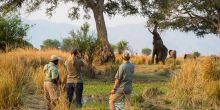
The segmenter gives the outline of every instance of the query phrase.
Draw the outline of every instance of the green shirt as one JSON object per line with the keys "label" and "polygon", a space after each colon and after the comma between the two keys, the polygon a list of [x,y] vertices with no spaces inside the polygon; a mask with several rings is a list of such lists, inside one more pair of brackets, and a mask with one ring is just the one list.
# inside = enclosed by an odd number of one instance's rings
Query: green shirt
{"label": "green shirt", "polygon": [[119,80],[119,85],[117,91],[117,92],[121,93],[130,94],[132,90],[132,82],[134,71],[134,65],[132,64],[128,61],[124,61],[120,66],[115,76],[116,77],[114,78]]}
{"label": "green shirt", "polygon": [[45,73],[44,81],[52,81],[52,79],[57,79],[58,77],[59,72],[58,74],[58,68],[57,67],[54,63],[50,62],[44,66],[44,75]]}
{"label": "green shirt", "polygon": [[65,63],[67,67],[67,83],[83,83],[81,70],[82,66],[86,65],[85,64],[81,58],[77,56],[78,57],[72,58],[74,57],[70,57]]}

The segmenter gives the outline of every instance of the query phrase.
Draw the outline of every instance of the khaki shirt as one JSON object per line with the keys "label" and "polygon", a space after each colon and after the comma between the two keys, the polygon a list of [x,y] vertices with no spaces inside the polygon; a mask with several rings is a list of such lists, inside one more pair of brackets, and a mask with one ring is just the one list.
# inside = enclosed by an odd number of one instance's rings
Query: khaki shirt
{"label": "khaki shirt", "polygon": [[45,73],[44,81],[52,81],[54,79],[58,79],[59,75],[57,66],[53,63],[51,62],[50,62],[44,66],[44,75]]}
{"label": "khaki shirt", "polygon": [[120,82],[118,87],[117,92],[120,93],[130,94],[132,90],[132,82],[134,71],[134,65],[132,64],[128,61],[124,61],[120,66],[115,76],[115,79],[118,79]]}
{"label": "khaki shirt", "polygon": [[81,69],[81,67],[85,65],[84,60],[77,56],[78,57],[75,57],[71,56],[65,63],[65,64],[67,68],[67,83],[83,83]]}

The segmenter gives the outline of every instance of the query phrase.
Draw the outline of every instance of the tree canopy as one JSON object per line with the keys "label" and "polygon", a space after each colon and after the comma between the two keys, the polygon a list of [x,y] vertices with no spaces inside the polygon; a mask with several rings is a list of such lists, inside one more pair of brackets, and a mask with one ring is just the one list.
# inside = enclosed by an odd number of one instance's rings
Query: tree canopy
{"label": "tree canopy", "polygon": [[46,39],[45,41],[44,39],[42,46],[41,44],[41,49],[49,49],[50,48],[59,49],[61,45],[59,41],[55,39]]}
{"label": "tree canopy", "polygon": [[151,54],[152,50],[148,48],[143,48],[142,50],[142,54],[144,55],[148,55],[147,56]]}
{"label": "tree canopy", "polygon": [[147,1],[148,8],[143,8],[143,14],[148,16],[149,18],[147,25],[148,26],[152,27],[152,25],[155,21],[159,22],[161,30],[162,29],[169,29],[169,28],[173,29],[177,29],[184,32],[188,32],[191,31],[195,33],[199,36],[203,36],[206,34],[218,34],[220,37],[220,0],[152,0],[148,2]]}
{"label": "tree canopy", "polygon": [[1,1],[0,2],[0,10],[6,13],[11,11],[15,11],[25,6],[27,7],[27,11],[30,12],[40,9],[42,5],[47,7],[46,8],[46,13],[50,16],[52,16],[56,8],[62,3],[70,5],[71,7],[68,12],[68,17],[72,19],[79,19],[82,14],[79,12],[83,12],[80,10],[83,10],[84,14],[83,13],[83,18],[89,19],[92,15],[94,18],[96,23],[97,35],[98,39],[101,43],[100,42],[101,50],[100,55],[103,56],[107,56],[106,60],[108,61],[102,61],[105,62],[110,61],[115,59],[115,57],[108,40],[107,31],[104,18],[104,13],[111,17],[117,14],[121,14],[125,16],[128,15],[137,14],[139,11],[139,6],[144,4],[146,2],[143,0],[3,0]]}
{"label": "tree canopy", "polygon": [[19,47],[24,47],[26,46],[33,47],[32,44],[31,44],[27,41],[25,39],[27,32],[27,30],[31,27],[28,25],[23,23],[19,17],[20,16],[13,16],[9,15],[5,16],[0,15],[0,45],[2,50],[5,51],[11,50],[11,49]]}
{"label": "tree canopy", "polygon": [[124,53],[122,52],[129,49],[128,42],[123,40],[117,43],[117,45],[118,53],[120,54]]}
{"label": "tree canopy", "polygon": [[197,57],[201,56],[201,52],[200,54],[197,50],[196,52],[193,52],[193,55]]}

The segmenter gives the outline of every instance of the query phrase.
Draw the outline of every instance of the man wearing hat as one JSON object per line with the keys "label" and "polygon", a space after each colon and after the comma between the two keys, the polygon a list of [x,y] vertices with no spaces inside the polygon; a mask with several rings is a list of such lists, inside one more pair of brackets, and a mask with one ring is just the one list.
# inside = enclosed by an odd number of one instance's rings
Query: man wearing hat
{"label": "man wearing hat", "polygon": [[59,75],[57,66],[60,59],[58,56],[54,55],[52,55],[49,63],[44,66],[44,90],[45,96],[47,100],[48,109],[50,110],[54,108],[55,107],[58,100],[59,93],[58,86]]}
{"label": "man wearing hat", "polygon": [[130,54],[128,52],[124,52],[123,55],[123,60],[124,60],[122,64],[120,66],[115,76],[115,82],[112,90],[111,93],[109,100],[109,104],[110,110],[115,110],[115,106],[114,104],[117,99],[122,99],[123,97],[125,105],[125,109],[128,110],[130,106],[130,103],[129,98],[132,91],[132,81],[134,70],[134,65],[130,63]]}

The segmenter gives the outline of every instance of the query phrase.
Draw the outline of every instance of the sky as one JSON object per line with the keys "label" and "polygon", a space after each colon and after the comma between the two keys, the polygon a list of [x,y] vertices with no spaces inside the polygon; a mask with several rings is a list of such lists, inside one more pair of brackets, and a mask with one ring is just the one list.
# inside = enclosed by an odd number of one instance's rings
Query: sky
{"label": "sky", "polygon": [[[93,17],[93,16],[90,17],[92,18],[88,20],[82,19],[76,20],[70,20],[68,17],[68,10],[70,7],[70,6],[62,4],[61,3],[55,11],[52,17],[47,16],[45,13],[45,8],[42,8],[35,12],[30,14],[28,13],[26,13],[25,8],[21,9],[21,17],[26,19],[33,20],[46,20],[51,22],[60,23],[66,23],[75,25],[79,26],[83,24],[86,21],[90,24],[92,28],[95,28],[95,21]],[[146,21],[146,18],[138,16],[130,16],[124,17],[120,15],[117,15],[111,18],[106,15],[104,15],[105,19],[106,26],[108,27],[112,27],[124,24],[132,24],[141,23]],[[91,16],[92,15],[93,15],[92,13],[91,11]],[[83,11],[80,12],[83,13]]]}
{"label": "sky", "polygon": [[[152,39],[150,33],[146,31],[146,29],[144,25],[147,19],[143,17],[137,16],[129,16],[125,17],[118,15],[111,18],[106,15],[104,15],[105,17],[105,21],[108,31],[110,37],[109,38],[110,43],[115,43],[121,40],[127,39],[126,36],[130,36],[129,40],[128,41],[134,49],[138,49],[140,53],[141,49],[141,48],[148,47],[152,47],[151,43]],[[174,32],[169,30],[161,33],[162,38],[167,46],[182,51],[182,54],[188,52],[197,51],[195,50],[204,51],[202,52],[206,54],[209,53],[215,53],[220,54],[220,39],[218,38],[214,35],[206,35],[209,36],[203,39],[197,39],[196,35],[192,33]],[[78,19],[80,20],[70,20],[67,15],[68,10],[70,6],[62,4],[55,10],[55,12],[52,17],[48,17],[45,13],[45,9],[43,8],[37,11],[30,14],[26,13],[24,8],[21,11],[21,15],[22,19],[35,21],[37,20],[46,21],[54,23],[59,23],[70,24],[71,26],[75,26],[79,27],[81,25],[86,21],[89,23],[92,28],[93,32],[95,29],[95,21],[92,15],[90,20]],[[44,38],[49,36],[39,36],[41,35],[36,36],[32,36],[36,38],[33,38],[32,42],[35,46],[39,47],[41,45],[40,43],[34,44],[36,43],[36,39],[41,39],[38,37],[42,37],[41,40],[46,39]],[[59,33],[58,39],[63,39],[59,37],[68,34],[67,32],[65,33],[60,32],[60,35]],[[137,24],[133,26],[138,26],[137,29],[129,29],[133,27],[128,27],[132,25],[133,24]],[[39,32],[33,34],[37,35],[40,32],[36,31],[34,32]],[[147,45],[145,41],[149,40]],[[52,36],[55,34],[50,32]],[[140,37],[136,35],[141,34]],[[112,28],[116,28],[114,29],[112,31]],[[137,39],[139,43],[137,44]],[[128,25],[127,27],[125,26]],[[66,28],[69,29],[71,28]],[[49,28],[48,31],[50,30]],[[137,30],[140,29],[142,30]],[[122,32],[117,32],[120,31]],[[127,32],[130,31],[132,32]],[[145,37],[148,36],[150,37]]]}

